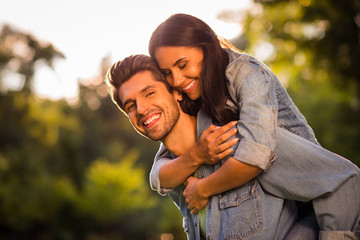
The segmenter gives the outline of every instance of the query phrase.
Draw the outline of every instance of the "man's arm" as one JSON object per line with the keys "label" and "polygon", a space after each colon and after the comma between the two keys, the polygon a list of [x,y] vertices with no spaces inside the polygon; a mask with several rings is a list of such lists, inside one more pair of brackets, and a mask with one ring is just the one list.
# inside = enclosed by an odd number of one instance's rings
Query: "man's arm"
{"label": "man's arm", "polygon": [[194,162],[189,151],[179,157],[164,162],[160,169],[159,174],[160,184],[161,188],[173,188],[177,186],[186,181],[188,177],[196,171],[202,164],[194,163]]}

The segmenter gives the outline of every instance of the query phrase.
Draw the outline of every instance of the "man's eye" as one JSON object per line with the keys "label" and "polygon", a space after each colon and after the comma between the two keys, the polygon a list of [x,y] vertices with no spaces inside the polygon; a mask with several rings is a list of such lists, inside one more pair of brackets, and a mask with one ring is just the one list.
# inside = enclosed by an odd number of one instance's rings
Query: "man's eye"
{"label": "man's eye", "polygon": [[126,111],[129,112],[130,112],[135,109],[135,104],[130,104],[126,106]]}

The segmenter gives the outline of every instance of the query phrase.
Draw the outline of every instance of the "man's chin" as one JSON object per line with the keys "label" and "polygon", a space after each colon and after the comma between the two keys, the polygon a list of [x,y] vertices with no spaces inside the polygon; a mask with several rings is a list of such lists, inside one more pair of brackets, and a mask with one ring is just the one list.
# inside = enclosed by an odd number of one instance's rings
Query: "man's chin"
{"label": "man's chin", "polygon": [[163,136],[159,136],[147,135],[146,137],[151,140],[154,141],[160,141],[164,139],[164,137]]}
{"label": "man's chin", "polygon": [[164,132],[166,131],[155,134],[153,133],[145,134],[145,136],[149,139],[153,141],[162,141],[168,134],[168,132]]}

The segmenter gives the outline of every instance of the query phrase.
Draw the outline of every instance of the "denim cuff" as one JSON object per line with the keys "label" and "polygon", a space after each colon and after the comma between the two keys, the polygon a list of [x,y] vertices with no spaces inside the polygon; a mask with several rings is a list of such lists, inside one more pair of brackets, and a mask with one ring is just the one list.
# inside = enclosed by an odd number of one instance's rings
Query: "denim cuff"
{"label": "denim cuff", "polygon": [[350,231],[331,231],[321,230],[319,233],[319,240],[335,240],[333,239],[340,240],[358,240],[360,236],[356,236],[355,233],[354,233]]}
{"label": "denim cuff", "polygon": [[276,159],[277,156],[273,152],[269,147],[257,143],[244,138],[242,138],[234,153],[233,157],[239,161],[243,162],[250,165],[258,167],[266,171]]}
{"label": "denim cuff", "polygon": [[165,195],[172,190],[174,189],[172,188],[165,188],[161,187],[159,176],[159,173],[162,166],[167,160],[163,159],[158,159],[160,160],[155,161],[153,166],[150,172],[150,183],[151,189],[155,190],[156,191],[161,195]]}

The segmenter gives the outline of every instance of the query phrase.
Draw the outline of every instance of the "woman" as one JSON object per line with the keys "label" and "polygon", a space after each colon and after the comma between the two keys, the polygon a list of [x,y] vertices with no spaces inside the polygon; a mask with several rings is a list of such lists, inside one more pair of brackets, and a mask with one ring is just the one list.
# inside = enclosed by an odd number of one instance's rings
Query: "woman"
{"label": "woman", "polygon": [[[186,14],[178,14],[170,17],[155,30],[150,40],[149,47],[150,55],[157,63],[171,85],[184,93],[184,102],[182,108],[189,113],[193,113],[200,109],[216,123],[221,125],[234,120],[238,120],[237,129],[241,139],[232,157],[242,162],[244,166],[253,171],[249,176],[249,180],[258,175],[262,171],[254,171],[255,167],[265,170],[271,165],[274,159],[273,152],[294,140],[290,134],[294,133],[302,138],[295,139],[307,150],[314,150],[320,159],[335,159],[332,165],[324,161],[313,162],[308,159],[301,158],[301,154],[292,149],[285,151],[278,151],[282,154],[268,172],[257,177],[264,189],[282,198],[303,201],[313,200],[314,207],[320,227],[324,231],[319,235],[324,239],[337,234],[348,235],[336,230],[346,230],[352,233],[354,240],[359,227],[358,218],[359,211],[358,192],[347,191],[350,185],[349,179],[358,184],[358,170],[355,166],[349,165],[347,161],[339,158],[319,146],[312,130],[283,87],[274,74],[264,64],[247,54],[234,51],[228,43],[219,39],[209,26],[199,19]],[[333,223],[331,219],[326,216],[331,207],[329,203],[323,200],[327,194],[334,199],[339,196],[338,189],[355,196],[348,196],[355,202],[333,214],[342,223]],[[300,162],[300,168],[311,169],[315,163],[318,168],[310,177],[301,176],[300,180],[305,183],[315,183],[320,186],[303,184],[300,189],[292,180],[292,176],[298,175],[298,168],[290,164],[290,169],[280,168],[287,160],[292,163]],[[161,169],[152,173],[152,179],[156,179],[160,175],[161,185],[166,186],[167,182],[173,175],[171,171],[167,172],[167,162],[159,160],[155,162],[154,169]],[[353,219],[342,216],[339,212],[354,213]],[[349,171],[339,168],[334,170],[332,166],[344,166],[348,166]],[[311,141],[311,147],[307,146],[303,139]],[[233,180],[235,175],[228,174],[228,181]],[[326,181],[327,176],[331,176],[334,181]],[[317,173],[324,165],[326,170]],[[168,184],[172,186],[181,183],[179,182]],[[283,174],[289,170],[291,174]],[[345,221],[348,225],[342,226]],[[298,160],[293,156],[297,154]]]}

